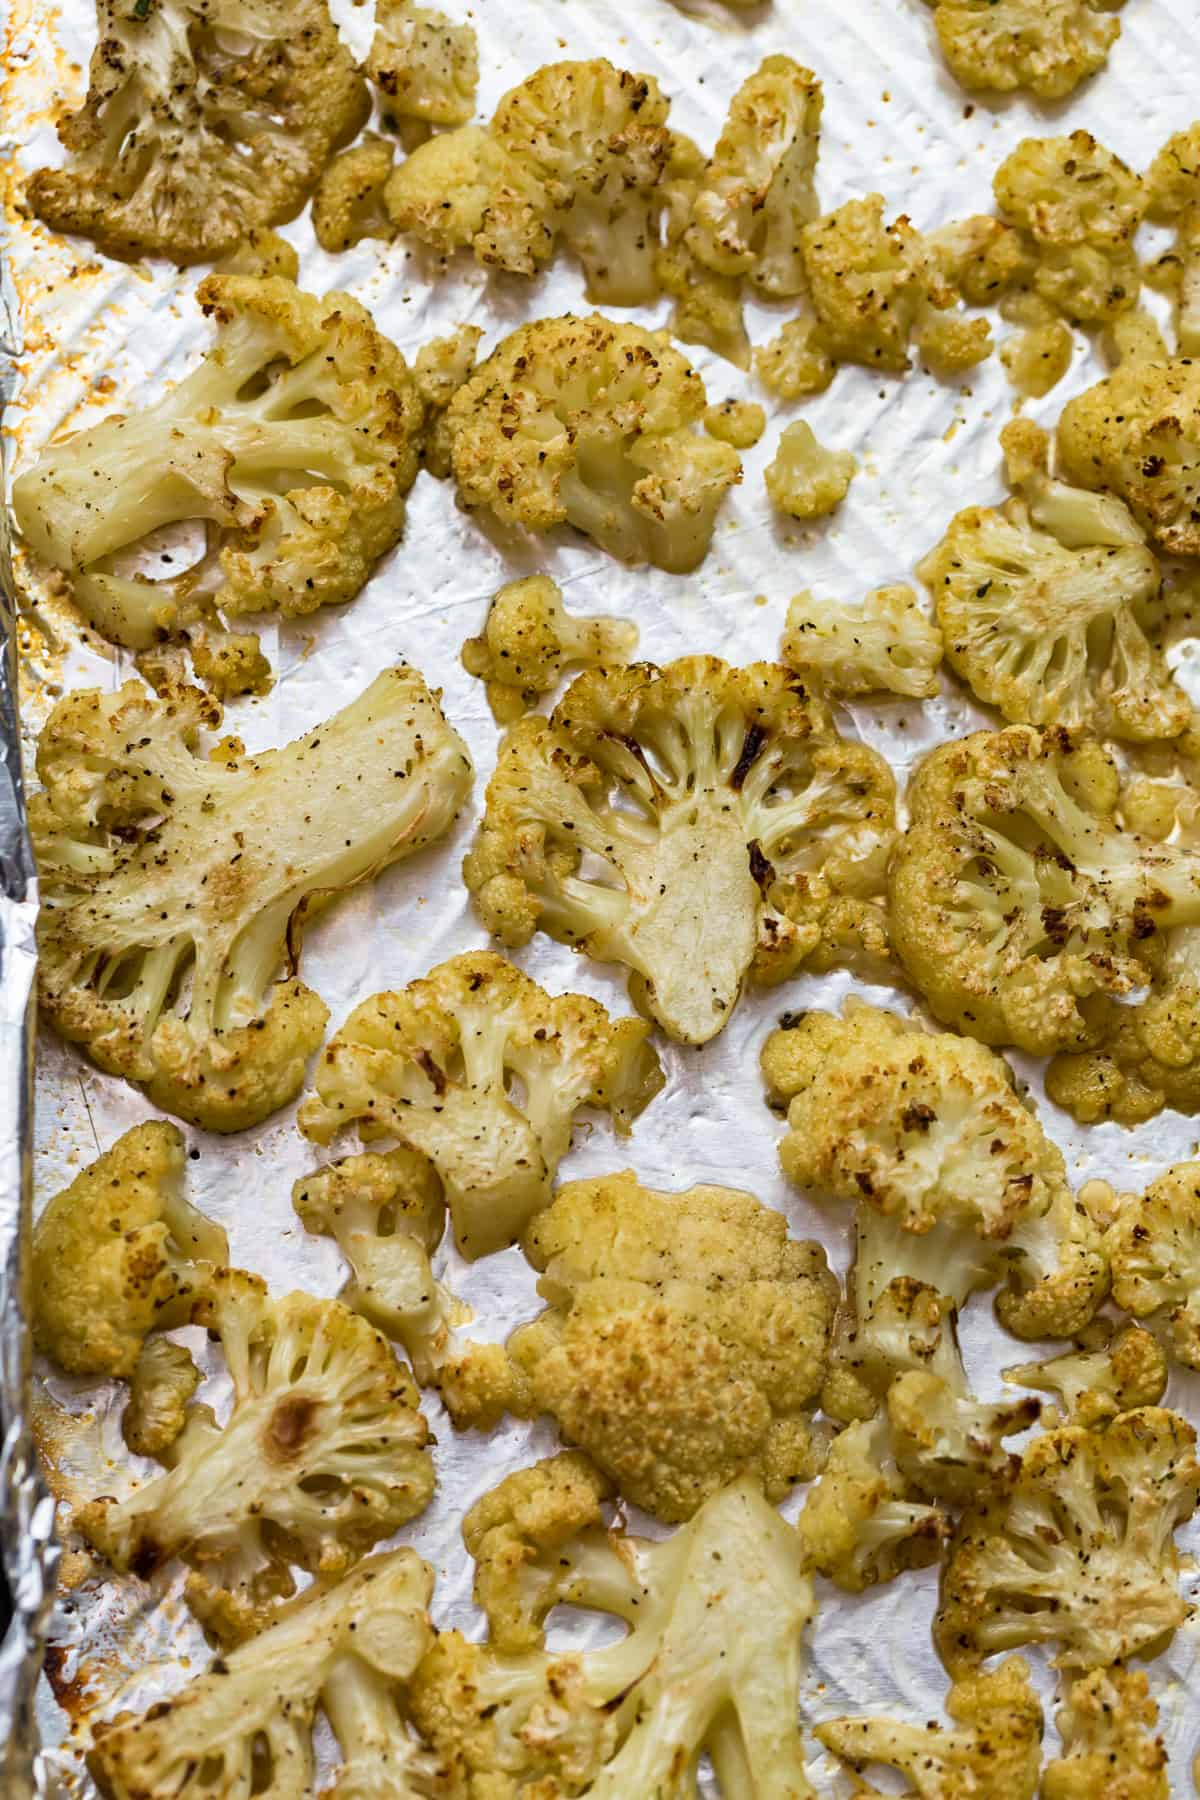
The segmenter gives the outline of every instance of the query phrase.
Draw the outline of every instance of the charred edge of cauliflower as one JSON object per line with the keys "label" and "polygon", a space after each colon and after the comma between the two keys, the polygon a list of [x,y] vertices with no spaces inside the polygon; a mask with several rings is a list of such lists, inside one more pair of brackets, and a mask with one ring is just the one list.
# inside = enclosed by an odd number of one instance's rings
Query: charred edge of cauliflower
{"label": "charred edge of cauliflower", "polygon": [[37,1347],[69,1374],[134,1377],[149,1332],[188,1323],[194,1304],[229,1257],[226,1233],[183,1199],[184,1141],[175,1125],[151,1120],[128,1131],[48,1203],[34,1229],[32,1253],[33,1332]]}
{"label": "charred edge of cauliflower", "polygon": [[580,618],[566,612],[560,587],[547,576],[532,576],[506,584],[493,596],[483,633],[464,642],[461,661],[469,673],[483,680],[492,714],[499,724],[511,725],[558,685],[564,670],[570,665],[625,666],[636,649],[638,631],[633,623],[603,615]]}
{"label": "charred edge of cauliflower", "polygon": [[318,1060],[315,1076],[316,1094],[301,1106],[300,1129],[321,1143],[356,1122],[365,1137],[390,1134],[428,1157],[441,1178],[459,1249],[472,1260],[511,1244],[548,1200],[554,1172],[569,1147],[575,1113],[584,1105],[607,1109],[622,1134],[663,1085],[664,1077],[643,1020],[612,1021],[599,1003],[581,995],[551,996],[504,958],[493,952],[470,952],[448,960],[401,992],[378,994],[357,1007]]}
{"label": "charred edge of cauliflower", "polygon": [[744,1192],[700,1186],[678,1195],[650,1191],[627,1172],[566,1185],[528,1228],[523,1245],[549,1309],[509,1338],[508,1353],[529,1384],[528,1412],[550,1412],[566,1439],[581,1446],[627,1498],[663,1520],[682,1521],[741,1469],[753,1470],[773,1500],[816,1472],[823,1447],[812,1416],[823,1379],[837,1287],[818,1244],[790,1240],[784,1219]]}
{"label": "charred edge of cauliflower", "polygon": [[781,661],[835,695],[852,697],[889,692],[911,698],[929,698],[939,690],[938,670],[943,652],[942,634],[926,616],[910,586],[888,586],[871,591],[858,608],[833,600],[816,600],[809,591],[796,595],[790,603],[780,649]]}
{"label": "charred edge of cauliflower", "polygon": [[[840,900],[871,910],[891,842],[894,798],[890,774],[876,753],[838,738],[824,704],[787,670],[767,663],[736,670],[714,658],[686,658],[661,668],[649,664],[587,672],[573,683],[549,720],[525,718],[502,745],[479,836],[464,864],[464,878],[484,922],[506,945],[520,946],[539,928],[631,971],[631,994],[672,1037],[685,1042],[706,1043],[724,1026],[747,977],[778,981],[823,948],[836,955]],[[596,857],[603,873],[582,875],[583,856]]]}

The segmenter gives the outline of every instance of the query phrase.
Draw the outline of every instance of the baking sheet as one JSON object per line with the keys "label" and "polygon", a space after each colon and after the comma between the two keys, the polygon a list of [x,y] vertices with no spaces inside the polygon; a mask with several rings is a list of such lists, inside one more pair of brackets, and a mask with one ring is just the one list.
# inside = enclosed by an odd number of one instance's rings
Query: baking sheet
{"label": "baking sheet", "polygon": [[[714,400],[745,393],[767,406],[769,428],[723,512],[708,560],[691,578],[625,568],[568,533],[534,542],[507,537],[456,511],[452,488],[422,473],[411,495],[406,537],[351,606],[262,633],[278,679],[269,697],[231,704],[225,724],[254,748],[291,739],[355,695],[382,665],[407,657],[443,692],[446,713],[467,739],[478,770],[473,801],[448,841],[349,897],[308,934],[303,976],[330,1004],[333,1027],[368,993],[412,980],[442,958],[485,941],[458,875],[498,744],[481,686],[462,671],[458,654],[501,582],[539,569],[556,577],[573,608],[636,618],[643,655],[659,660],[703,650],[740,662],[774,654],[789,597],[801,589],[845,599],[905,578],[955,509],[1001,497],[997,432],[1012,412],[1012,395],[995,356],[957,385],[843,369],[825,395],[785,407],[728,364],[687,346]],[[767,52],[783,50],[812,65],[826,86],[818,193],[825,208],[876,188],[921,229],[989,207],[992,170],[1023,135],[1086,127],[1138,167],[1197,111],[1200,47],[1191,0],[1129,0],[1110,67],[1065,106],[973,103],[940,68],[922,0],[776,0],[735,16],[714,5],[687,12],[663,0],[528,0],[498,9],[440,0],[480,34],[482,118],[506,89],[543,61],[598,54],[657,76],[673,99],[672,124],[711,148],[731,93]],[[95,29],[90,0],[12,0],[6,33],[2,100],[9,267],[25,324],[20,393],[7,417],[14,467],[24,467],[48,435],[148,397],[188,368],[209,334],[190,297],[201,272],[109,261],[81,240],[61,240],[17,212],[23,172],[60,157],[52,125],[59,104],[79,98]],[[643,1182],[671,1189],[702,1181],[749,1187],[846,1266],[848,1220],[807,1202],[784,1183],[775,1158],[780,1126],[764,1106],[756,1059],[764,1036],[783,1009],[836,1004],[854,984],[842,975],[750,993],[721,1037],[702,1051],[659,1044],[669,1084],[622,1144],[602,1121],[579,1134],[561,1179],[632,1165]],[[85,1562],[68,1555],[38,1710],[46,1746],[38,1780],[86,1794],[77,1756],[80,1711],[117,1694],[140,1706],[208,1654],[175,1592],[87,1579]],[[370,241],[335,259],[319,251],[306,217],[283,229],[300,251],[303,287],[349,289],[410,357],[426,339],[469,321],[485,328],[485,351],[522,320],[585,308],[578,271],[565,257],[533,284],[486,274],[465,257],[448,268],[419,247]],[[939,1716],[946,1683],[928,1637],[937,1577],[927,1570],[854,1600],[823,1583],[800,1702],[808,1721],[849,1709],[898,1709],[917,1720]],[[291,1183],[317,1160],[287,1111],[256,1131],[223,1140],[190,1128],[190,1197],[228,1229],[233,1261],[264,1273],[274,1288],[337,1292],[343,1269],[333,1244],[305,1236],[289,1205]],[[429,1510],[401,1535],[435,1565],[439,1623],[477,1626],[458,1526],[465,1507],[506,1473],[555,1447],[547,1428],[508,1424],[487,1439],[454,1433],[434,1396],[427,1396],[440,1484]],[[50,1039],[41,1045],[34,1175],[40,1202],[151,1109],[140,1092],[94,1071],[72,1050]],[[35,1420],[57,1484],[68,1494],[115,1490],[136,1472],[119,1436],[120,1391],[69,1381],[40,1368]],[[772,517],[761,480],[781,425],[803,412],[823,442],[855,450],[861,470],[836,518],[806,526]],[[1062,1113],[1042,1109],[1079,1182],[1092,1174],[1135,1187],[1197,1148],[1198,1122],[1165,1114],[1135,1133],[1104,1125],[1081,1133]],[[50,600],[22,629],[24,730],[30,734],[66,685],[117,685],[130,667],[80,642]],[[843,727],[884,751],[900,779],[927,746],[982,721],[950,685],[924,709],[897,702],[847,708]],[[444,1272],[475,1309],[474,1335],[497,1340],[537,1309],[533,1275],[514,1250],[467,1268],[446,1248]],[[1188,1625],[1151,1672],[1172,1759],[1173,1794],[1187,1793],[1200,1731],[1193,1690],[1197,1629]],[[539,936],[516,960],[550,989],[576,988],[627,1011],[621,976]],[[985,1295],[967,1307],[961,1329],[968,1370],[981,1397],[1001,1396],[1000,1368],[1032,1354],[997,1331]],[[1029,414],[1048,420],[1102,369],[1082,335],[1072,374]],[[363,53],[373,32],[371,5],[334,9],[351,46]],[[770,337],[789,310],[749,304],[754,342]],[[1169,1399],[1200,1419],[1197,1397],[1175,1374]],[[828,1761],[813,1758],[819,1790],[838,1792]],[[663,325],[668,303],[623,315]],[[906,1007],[893,993],[859,987],[871,999]],[[1177,654],[1197,697],[1186,644]],[[1015,1059],[1038,1092],[1038,1067]]]}

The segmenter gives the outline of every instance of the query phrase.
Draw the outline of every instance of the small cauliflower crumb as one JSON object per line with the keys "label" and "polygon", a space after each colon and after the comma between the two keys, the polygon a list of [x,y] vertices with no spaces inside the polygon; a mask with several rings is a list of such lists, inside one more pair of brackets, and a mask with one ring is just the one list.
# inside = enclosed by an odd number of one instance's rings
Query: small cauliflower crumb
{"label": "small cauliflower crumb", "polygon": [[851,452],[828,450],[819,443],[811,427],[805,421],[797,421],[785,429],[780,438],[774,460],[765,471],[765,486],[775,508],[795,518],[808,519],[828,515],[838,508],[847,493],[859,465]]}
{"label": "small cauliflower crumb", "polygon": [[1060,319],[1047,324],[1032,326],[1006,340],[1000,351],[1001,361],[1013,386],[1023,398],[1042,398],[1061,380],[1070,367],[1074,351],[1074,340],[1070,328]]}
{"label": "small cauliflower crumb", "polygon": [[740,450],[750,448],[761,439],[766,426],[766,416],[762,407],[756,403],[728,400],[708,406],[704,416],[704,427],[710,435]]}
{"label": "small cauliflower crumb", "polygon": [[793,400],[826,390],[832,381],[837,366],[830,352],[828,334],[810,311],[804,311],[796,318],[785,323],[776,336],[754,353],[754,363],[759,379],[769,391],[786,400]]}

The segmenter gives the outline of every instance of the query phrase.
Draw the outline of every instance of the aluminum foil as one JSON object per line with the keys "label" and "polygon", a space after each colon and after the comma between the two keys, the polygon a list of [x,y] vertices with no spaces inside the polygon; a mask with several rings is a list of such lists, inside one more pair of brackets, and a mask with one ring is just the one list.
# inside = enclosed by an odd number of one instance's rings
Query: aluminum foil
{"label": "aluminum foil", "polygon": [[[403,985],[446,956],[485,942],[458,875],[496,752],[497,728],[458,655],[502,581],[541,569],[558,579],[572,608],[634,617],[651,659],[707,650],[740,662],[774,654],[789,597],[803,588],[845,599],[905,578],[955,509],[1001,497],[997,436],[1013,400],[996,356],[954,387],[914,370],[903,380],[848,369],[802,410],[824,442],[856,452],[861,472],[834,519],[805,527],[773,517],[761,481],[781,425],[795,415],[730,366],[695,350],[712,400],[748,393],[767,405],[769,427],[724,511],[706,564],[690,578],[624,568],[575,536],[520,540],[456,511],[452,489],[423,474],[412,493],[405,539],[349,607],[263,633],[278,679],[270,696],[230,706],[225,724],[253,748],[290,739],[352,698],[383,664],[406,657],[443,691],[447,714],[469,741],[478,773],[473,801],[450,840],[350,896],[312,929],[303,974],[329,1003],[334,1026],[369,992]],[[922,229],[989,207],[993,168],[1022,136],[1085,126],[1138,167],[1196,112],[1200,58],[1192,0],[1129,0],[1110,67],[1065,106],[973,104],[940,68],[922,0],[775,0],[735,14],[702,0],[687,11],[664,0],[520,0],[501,8],[438,0],[480,36],[482,117],[506,88],[543,61],[598,54],[656,75],[673,99],[672,124],[711,146],[733,89],[772,50],[798,55],[823,77],[826,101],[818,190],[826,207],[875,189]],[[198,273],[112,262],[16,213],[22,173],[57,156],[55,107],[79,96],[95,27],[90,0],[11,0],[4,59],[1,177],[8,183],[8,260],[25,324],[18,399],[7,415],[13,465],[26,466],[49,433],[143,401],[190,366],[208,333],[190,298]],[[720,1038],[702,1051],[660,1044],[669,1084],[622,1144],[601,1118],[579,1132],[562,1179],[631,1165],[644,1182],[673,1190],[703,1180],[750,1188],[846,1267],[847,1221],[789,1189],[777,1168],[778,1124],[763,1105],[757,1051],[782,1009],[835,1004],[856,985],[843,975],[748,994]],[[80,1720],[90,1705],[140,1705],[180,1684],[208,1653],[175,1590],[98,1578],[93,1564],[67,1551],[39,1696],[39,1791],[90,1792],[79,1770]],[[285,229],[300,251],[303,286],[351,290],[406,353],[463,321],[482,325],[487,348],[524,319],[584,308],[579,274],[565,258],[533,284],[491,277],[465,259],[447,269],[418,247],[367,242],[335,260],[320,252],[305,217]],[[947,1685],[928,1636],[937,1580],[928,1570],[853,1600],[823,1583],[800,1700],[807,1721],[858,1708],[939,1717]],[[191,1130],[190,1197],[228,1229],[233,1260],[263,1273],[274,1286],[335,1294],[345,1274],[332,1244],[304,1235],[289,1205],[290,1184],[318,1159],[285,1112],[256,1131],[226,1139]],[[478,1630],[458,1525],[465,1507],[506,1473],[555,1447],[546,1427],[507,1424],[488,1437],[455,1433],[430,1395],[440,1485],[430,1509],[403,1534],[437,1569],[437,1620]],[[40,1046],[34,1180],[40,1202],[150,1110],[143,1096],[51,1039]],[[138,1479],[118,1433],[122,1394],[38,1369],[32,1415],[52,1486],[66,1501]],[[1083,1131],[1042,1101],[1043,1115],[1079,1182],[1096,1174],[1132,1188],[1196,1149],[1198,1122],[1166,1114],[1134,1133],[1110,1125]],[[30,731],[67,684],[116,685],[130,670],[82,640],[50,597],[23,627],[22,708]],[[924,709],[893,701],[847,708],[842,728],[881,749],[900,779],[925,748],[980,721],[950,683]],[[8,1506],[4,1547],[25,1606],[0,1671],[0,1740],[33,1674],[26,1654],[46,1571],[35,1487],[23,1481],[21,1506]],[[467,1267],[446,1247],[443,1273],[474,1308],[473,1334],[497,1340],[537,1309],[533,1275],[515,1250]],[[1189,1791],[1200,1732],[1193,1626],[1151,1667],[1178,1795]],[[11,1291],[18,1258],[18,1195],[1,1189],[0,1401],[20,1432],[23,1328]],[[548,988],[586,990],[620,1013],[628,1006],[619,975],[539,936],[517,960]],[[968,1370],[981,1396],[1000,1398],[1002,1367],[1032,1355],[998,1332],[985,1297],[966,1308],[962,1335]],[[17,896],[6,903],[3,1030],[17,1041],[28,986],[30,917],[17,838]],[[1031,415],[1050,420],[1102,367],[1082,335],[1072,373]],[[372,36],[370,3],[338,14],[347,39],[361,53]],[[16,1168],[21,1112],[5,1090],[3,1171]],[[1200,1422],[1200,1387],[1174,1376],[1168,1398]],[[751,337],[764,342],[788,311],[752,304]],[[16,747],[8,732],[0,831],[8,826]],[[813,1759],[819,1791],[839,1791],[829,1764]],[[1199,697],[1189,644],[1173,654]],[[870,999],[908,1009],[903,996],[860,988]],[[1039,1097],[1040,1068],[1015,1059]],[[217,1372],[200,1397],[222,1404]],[[663,325],[666,304],[633,315]]]}

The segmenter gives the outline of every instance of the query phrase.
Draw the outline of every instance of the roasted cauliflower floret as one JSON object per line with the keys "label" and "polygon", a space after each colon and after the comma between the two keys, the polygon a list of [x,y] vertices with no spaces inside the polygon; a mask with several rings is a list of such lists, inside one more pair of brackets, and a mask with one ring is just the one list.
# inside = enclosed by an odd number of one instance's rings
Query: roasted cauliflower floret
{"label": "roasted cauliflower floret", "polygon": [[1089,1005],[1097,996],[1126,994],[1147,981],[1159,932],[1200,917],[1200,860],[1194,851],[1137,837],[1111,822],[1118,787],[1114,767],[1098,747],[1054,727],[1042,733],[1021,725],[998,732],[982,732],[935,750],[921,763],[909,787],[910,826],[893,857],[889,874],[891,932],[896,951],[938,1018],[990,1043],[1011,1043],[1038,1055],[1090,1046],[1102,1034]]}
{"label": "roasted cauliflower floret", "polygon": [[386,211],[383,196],[393,165],[393,147],[386,139],[367,133],[356,145],[334,157],[321,176],[312,203],[313,229],[320,247],[332,254],[343,252],[366,237],[391,238],[395,229]]}
{"label": "roasted cauliflower floret", "polygon": [[480,264],[530,276],[553,255],[556,237],[554,209],[547,192],[534,173],[500,143],[486,126],[467,125],[434,135],[398,164],[386,185],[385,202],[390,219],[399,231],[411,234],[443,256],[470,246]]}
{"label": "roasted cauliflower floret", "polygon": [[532,576],[506,584],[493,596],[483,634],[465,641],[461,657],[467,671],[484,681],[492,714],[500,725],[512,724],[559,684],[565,668],[571,665],[621,666],[627,664],[636,647],[638,634],[635,624],[607,616],[578,617],[565,611],[560,587],[547,576]]}
{"label": "roasted cauliflower floret", "polygon": [[469,789],[472,772],[465,747],[415,669],[389,669],[342,712],[285,748],[215,761],[200,754],[200,734],[221,720],[218,703],[186,688],[159,702],[133,682],[110,694],[76,690],[55,707],[39,739],[37,769],[44,786],[30,810],[41,884],[39,988],[42,1017],[101,1067],[142,1085],[155,1104],[214,1130],[233,1131],[257,1123],[297,1093],[328,1016],[322,1000],[294,977],[306,917],[343,891],[444,835]]}
{"label": "roasted cauliflower floret", "polygon": [[1058,423],[1057,448],[1064,475],[1088,489],[1106,489],[1124,499],[1160,550],[1180,557],[1200,554],[1200,363],[1185,359],[1123,362],[1112,374],[1068,403]]}
{"label": "roasted cauliflower floret", "polygon": [[551,996],[504,958],[492,952],[468,952],[443,963],[400,993],[382,993],[360,1004],[325,1049],[315,1071],[316,1094],[300,1108],[300,1129],[320,1143],[356,1123],[364,1137],[392,1135],[428,1157],[442,1180],[459,1250],[473,1260],[512,1243],[549,1199],[554,1172],[569,1147],[574,1115],[583,1106],[606,1108],[622,1134],[663,1085],[664,1078],[643,1020],[612,1021],[600,1003],[580,995]]}
{"label": "roasted cauliflower floret", "polygon": [[836,1437],[821,1475],[808,1494],[796,1526],[807,1562],[843,1590],[858,1593],[907,1569],[926,1566],[937,1560],[950,1528],[945,1515],[938,1507],[911,1499],[905,1479],[895,1462],[886,1421],[853,1422]]}
{"label": "roasted cauliflower floret", "polygon": [[1043,398],[1067,374],[1074,356],[1074,337],[1069,327],[1060,319],[1052,319],[1044,323],[1031,325],[1007,339],[1001,346],[1000,356],[1011,383],[1022,398]]}
{"label": "roasted cauliflower floret", "polygon": [[808,590],[791,599],[779,652],[783,663],[832,694],[852,697],[889,692],[913,698],[930,698],[939,690],[938,671],[943,652],[942,636],[918,605],[914,591],[905,585],[874,589],[857,608],[834,600],[816,600]]}
{"label": "roasted cauliflower floret", "polygon": [[1170,1347],[1177,1359],[1187,1367],[1200,1369],[1200,1162],[1184,1162],[1175,1165],[1140,1194],[1129,1194],[1122,1197],[1116,1220],[1107,1233],[1106,1244],[1112,1263],[1114,1299],[1125,1311],[1140,1319],[1161,1313],[1167,1321]]}
{"label": "roasted cauliflower floret", "polygon": [[149,1121],[131,1129],[48,1203],[34,1230],[32,1256],[33,1329],[36,1346],[70,1375],[132,1376],[148,1333],[188,1323],[194,1304],[229,1257],[225,1232],[183,1198],[184,1142],[177,1127],[162,1121]]}
{"label": "roasted cauliflower floret", "polygon": [[[811,1583],[797,1556],[795,1534],[747,1478],[716,1493],[690,1523],[665,1540],[650,1542],[612,1534],[607,1542],[594,1526],[541,1552],[547,1575],[568,1602],[614,1615],[629,1626],[626,1637],[605,1647],[555,1657],[543,1650],[515,1655],[444,1632],[418,1672],[411,1694],[412,1715],[442,1764],[451,1769],[455,1792],[476,1800],[507,1793],[586,1794],[594,1800],[686,1792],[701,1751],[707,1751],[723,1789],[751,1800],[812,1800],[796,1713],[802,1633],[814,1610]],[[539,1592],[537,1563],[524,1571],[534,1596]]]}
{"label": "roasted cauliflower floret", "polygon": [[1126,1411],[1159,1404],[1167,1386],[1167,1362],[1162,1350],[1150,1332],[1130,1326],[1095,1347],[1082,1347],[1050,1359],[1005,1369],[1004,1380],[1049,1393],[1061,1401],[1067,1422],[1090,1428],[1104,1423]]}
{"label": "roasted cauliflower floret", "polygon": [[[218,325],[218,341],[192,373],[145,411],[114,416],[45,449],[37,463],[14,482],[13,505],[19,526],[36,554],[68,575],[75,600],[102,636],[137,650],[151,647],[214,607],[228,614],[271,609],[292,617],[355,597],[377,559],[395,544],[404,528],[405,496],[417,473],[421,407],[402,355],[375,330],[368,313],[348,295],[308,296],[283,279],[213,275],[197,289],[197,300]],[[181,575],[155,581],[121,567],[155,530],[184,521],[204,522],[213,550]]]}
{"label": "roasted cauliflower floret", "polygon": [[1030,235],[1037,249],[1038,262],[1033,283],[1037,293],[1068,318],[1096,324],[1136,305],[1141,277],[1132,241],[1145,213],[1146,197],[1140,177],[1086,131],[1078,130],[1068,136],[1024,139],[996,171],[992,186],[1002,217]]}
{"label": "roasted cauliflower floret", "polygon": [[216,1275],[195,1316],[219,1336],[234,1393],[232,1413],[220,1429],[210,1415],[194,1418],[174,1444],[170,1468],[120,1500],[99,1497],[76,1510],[74,1524],[118,1569],[148,1576],[176,1555],[239,1597],[254,1603],[268,1581],[287,1592],[289,1562],[322,1575],[340,1572],[425,1507],[433,1491],[434,1473],[415,1385],[380,1333],[341,1303],[296,1293],[272,1302],[262,1281],[241,1271],[225,1270]]}
{"label": "roasted cauliflower floret", "polygon": [[524,1235],[525,1254],[542,1275],[537,1288],[550,1309],[509,1339],[508,1354],[529,1381],[529,1412],[550,1411],[567,1439],[581,1446],[627,1498],[663,1520],[681,1521],[742,1469],[754,1470],[774,1500],[814,1473],[819,1459],[811,1415],[821,1386],[837,1288],[819,1245],[789,1239],[784,1218],[738,1190],[697,1187],[677,1196],[646,1189],[628,1172],[564,1186]]}
{"label": "roasted cauliflower floret", "polygon": [[760,440],[765,430],[766,416],[763,408],[756,403],[735,400],[731,398],[708,407],[704,416],[705,429],[711,435],[739,450],[750,448]]}
{"label": "roasted cauliflower floret", "polygon": [[945,283],[972,306],[992,306],[1015,289],[1023,291],[1032,279],[1037,259],[1025,234],[991,214],[978,214],[954,221],[927,234],[925,242]]}
{"label": "roasted cauliflower floret", "polygon": [[[526,718],[509,733],[489,788],[483,825],[464,866],[464,878],[489,929],[514,948],[541,929],[631,971],[631,991],[669,1035],[687,1043],[705,1043],[724,1026],[746,979],[780,980],[822,945],[826,918],[842,895],[868,900],[877,890],[892,837],[894,799],[890,773],[874,751],[838,738],[825,707],[786,670],[766,663],[735,670],[713,658],[688,658],[666,665],[586,672],[573,683],[549,720]],[[603,872],[583,874],[585,855],[599,859]]]}
{"label": "roasted cauliflower floret", "polygon": [[1068,1426],[1036,1438],[1024,1453],[1020,1475],[1009,1494],[983,1500],[963,1515],[945,1572],[934,1638],[946,1666],[955,1677],[971,1672],[983,1656],[1029,1643],[1058,1644],[1057,1666],[1072,1670],[1097,1669],[1134,1654],[1147,1653],[1182,1622],[1189,1611],[1179,1589],[1179,1558],[1172,1533],[1192,1515],[1200,1482],[1193,1427],[1178,1415],[1157,1407],[1124,1413],[1099,1432]]}
{"label": "roasted cauliflower floret", "polygon": [[686,246],[702,264],[725,276],[747,276],[758,289],[774,298],[802,294],[807,284],[799,234],[817,215],[815,176],[823,98],[819,79],[785,54],[769,55],[733,96],[728,116],[695,198]]}
{"label": "roasted cauliflower floret", "polygon": [[769,391],[786,400],[794,400],[823,391],[831,384],[836,368],[827,334],[809,307],[795,319],[785,322],[773,339],[754,352],[754,367],[759,379]]}
{"label": "roasted cauliflower floret", "polygon": [[468,509],[486,507],[498,518],[539,533],[569,522],[617,557],[681,572],[695,568],[707,552],[724,492],[742,478],[737,452],[694,429],[707,404],[702,380],[680,354],[640,327],[594,316],[541,320],[512,332],[455,395],[446,414],[452,464],[461,503]]}
{"label": "roasted cauliflower floret", "polygon": [[456,25],[443,13],[412,4],[410,0],[381,0],[376,8],[374,37],[365,65],[366,76],[379,89],[386,111],[435,126],[464,126],[473,116],[479,72],[477,38],[470,25]]}
{"label": "roasted cauliflower floret", "polygon": [[1145,1673],[1116,1667],[1086,1674],[1072,1685],[1057,1718],[1064,1754],[1049,1761],[1042,1775],[1042,1800],[1090,1800],[1101,1794],[1105,1800],[1170,1800],[1171,1789],[1166,1750],[1161,1737],[1152,1735],[1160,1717]]}
{"label": "roasted cauliflower floret", "polygon": [[674,131],[661,189],[664,211],[665,243],[655,256],[655,273],[660,289],[674,301],[670,333],[681,342],[704,345],[737,367],[748,370],[752,356],[744,318],[741,276],[721,275],[701,262],[686,245],[694,205],[707,169],[706,158],[692,139]]}
{"label": "roasted cauliflower floret", "polygon": [[[881,1763],[902,1772],[910,1783],[905,1795],[933,1800],[1032,1800],[1038,1790],[1043,1726],[1042,1708],[1023,1659],[1012,1656],[992,1673],[964,1677],[951,1688],[945,1708],[954,1724],[946,1728],[931,1722],[923,1726],[886,1718],[842,1717],[816,1725],[814,1733],[825,1747],[855,1768]],[[860,1788],[860,1797],[876,1791]]]}
{"label": "roasted cauliflower floret", "polygon": [[162,1335],[148,1338],[143,1344],[130,1380],[130,1395],[122,1419],[122,1434],[129,1449],[136,1454],[163,1460],[186,1426],[188,1409],[202,1378],[188,1350]]}
{"label": "roasted cauliflower floret", "polygon": [[902,374],[909,365],[909,341],[926,315],[928,306],[950,307],[955,297],[925,241],[904,215],[885,227],[883,196],[876,194],[851,201],[802,230],[803,255],[822,346],[835,359]]}
{"label": "roasted cauliflower floret", "polygon": [[[125,1712],[110,1722],[93,1722],[88,1768],[107,1800],[142,1800],[143,1796],[172,1794],[188,1800],[261,1791],[290,1800],[311,1792],[317,1765],[310,1733],[319,1704],[328,1713],[341,1738],[352,1711],[379,1710],[382,1698],[410,1679],[434,1639],[427,1612],[433,1585],[433,1571],[408,1548],[373,1556],[336,1585],[317,1584],[286,1606],[262,1634],[218,1659],[182,1689],[136,1718]],[[328,1789],[346,1800],[417,1793],[405,1783],[406,1773],[436,1773],[417,1745],[401,1756],[399,1734],[384,1764],[376,1763],[373,1785]]]}
{"label": "roasted cauliflower floret", "polygon": [[298,213],[330,153],[355,136],[369,112],[368,91],[321,0],[98,0],[98,38],[83,106],[59,120],[58,134],[69,156],[63,169],[38,169],[28,182],[27,199],[34,212],[56,230],[92,237],[106,252],[119,256],[165,255],[180,263],[208,260],[230,249],[252,229],[273,224]]}
{"label": "roasted cauliflower floret", "polygon": [[774,459],[765,471],[765,485],[772,503],[776,509],[794,518],[807,519],[826,515],[836,510],[848,491],[858,467],[857,460],[849,451],[833,451],[820,444],[811,427],[804,421],[796,421],[784,429],[778,442]]}
{"label": "roasted cauliflower floret", "polygon": [[299,255],[295,248],[282,236],[266,227],[253,227],[215,264],[215,273],[258,277],[279,276],[296,283],[299,273]]}
{"label": "roasted cauliflower floret", "polygon": [[1121,30],[1107,0],[935,0],[934,24],[945,61],[957,80],[970,91],[1027,91],[1044,100],[1062,99],[1103,66]]}

